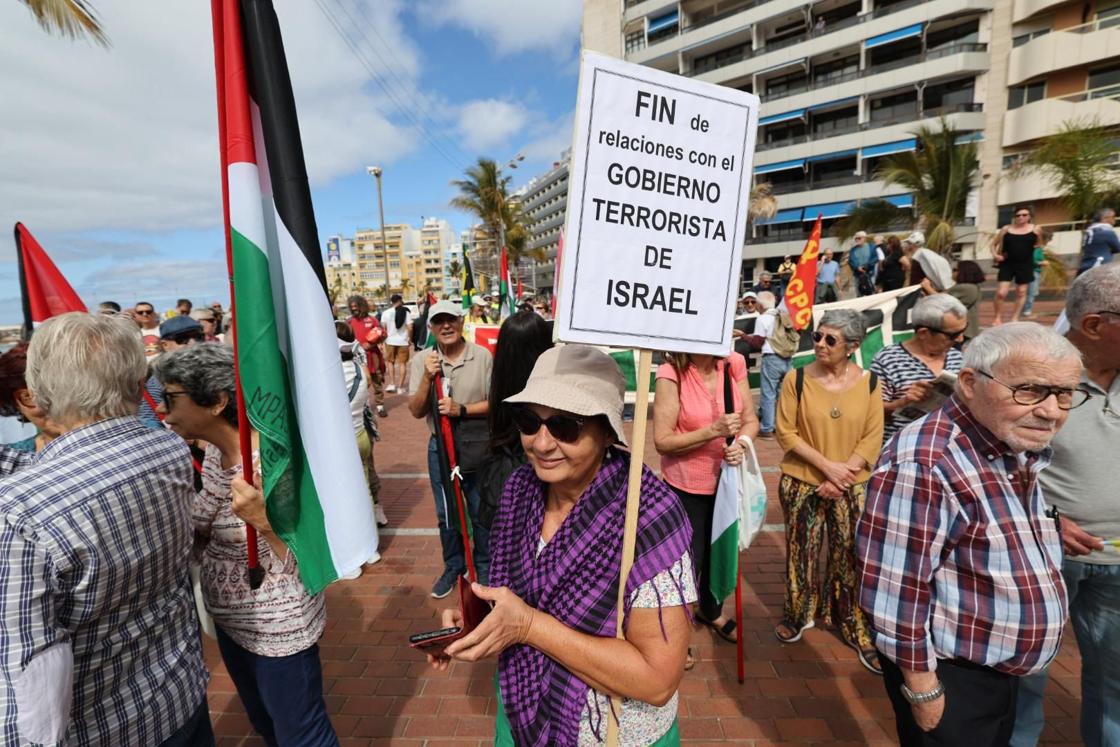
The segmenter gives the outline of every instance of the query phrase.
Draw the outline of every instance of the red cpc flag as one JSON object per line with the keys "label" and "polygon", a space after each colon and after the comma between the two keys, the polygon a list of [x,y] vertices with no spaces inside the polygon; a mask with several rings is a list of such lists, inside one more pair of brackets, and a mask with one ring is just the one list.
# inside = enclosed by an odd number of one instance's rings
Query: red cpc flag
{"label": "red cpc flag", "polygon": [[818,214],[810,236],[801,255],[792,278],[786,287],[783,302],[794,326],[798,330],[804,329],[812,323],[812,309],[816,288],[822,216]]}
{"label": "red cpc flag", "polygon": [[39,244],[22,223],[17,222],[14,228],[22,298],[26,329],[29,334],[35,323],[40,323],[53,316],[69,312],[87,312],[87,308],[73,289]]}

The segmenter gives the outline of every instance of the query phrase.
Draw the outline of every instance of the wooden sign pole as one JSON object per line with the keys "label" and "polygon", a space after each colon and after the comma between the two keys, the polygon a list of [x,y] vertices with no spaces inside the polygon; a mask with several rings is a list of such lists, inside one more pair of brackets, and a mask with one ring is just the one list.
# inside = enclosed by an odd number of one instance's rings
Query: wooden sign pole
{"label": "wooden sign pole", "polygon": [[[633,565],[636,541],[636,536],[647,427],[649,396],[649,383],[652,361],[652,351],[648,349],[635,350],[637,356],[636,395],[633,432],[630,441],[631,459],[629,473],[619,586],[616,606],[617,618],[616,638],[625,639],[623,627],[627,580]],[[611,701],[606,744],[610,747],[618,747],[618,718],[621,713],[621,699],[615,695]]]}

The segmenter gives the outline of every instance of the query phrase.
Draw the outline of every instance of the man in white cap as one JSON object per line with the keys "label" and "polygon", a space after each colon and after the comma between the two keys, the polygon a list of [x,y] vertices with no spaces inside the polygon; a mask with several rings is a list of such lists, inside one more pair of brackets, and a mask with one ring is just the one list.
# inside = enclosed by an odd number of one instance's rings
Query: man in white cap
{"label": "man in white cap", "polygon": [[463,310],[461,305],[442,299],[429,310],[428,324],[436,345],[415,355],[410,364],[410,398],[407,406],[415,418],[426,418],[429,429],[428,459],[429,475],[435,501],[445,569],[432,587],[431,596],[439,598],[447,597],[466,568],[464,548],[461,534],[448,520],[449,511],[455,511],[454,497],[445,490],[438,439],[438,426],[432,414],[432,391],[435,375],[440,374],[445,390],[437,394],[439,415],[452,419],[457,463],[462,475],[461,485],[473,528],[474,556],[479,582],[485,584],[488,577],[488,531],[478,520],[480,497],[475,481],[475,475],[489,437],[487,421],[492,358],[488,350],[463,339]]}

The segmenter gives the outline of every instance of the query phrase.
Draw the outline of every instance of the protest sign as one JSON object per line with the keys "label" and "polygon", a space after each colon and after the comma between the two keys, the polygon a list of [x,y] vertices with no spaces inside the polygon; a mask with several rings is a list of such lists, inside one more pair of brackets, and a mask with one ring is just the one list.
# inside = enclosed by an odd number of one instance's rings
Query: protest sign
{"label": "protest sign", "polygon": [[759,103],[752,95],[584,51],[574,143],[558,314],[558,338],[570,342],[726,355],[731,349],[730,321],[734,312],[749,201],[750,181]]}

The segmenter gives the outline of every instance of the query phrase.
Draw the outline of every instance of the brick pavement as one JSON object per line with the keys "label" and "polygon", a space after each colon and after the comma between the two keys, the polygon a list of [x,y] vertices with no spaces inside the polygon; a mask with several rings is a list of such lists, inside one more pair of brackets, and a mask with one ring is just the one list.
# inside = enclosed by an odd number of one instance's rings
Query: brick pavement
{"label": "brick pavement", "polygon": [[[327,590],[328,624],[321,645],[327,703],[343,745],[492,745],[495,704],[492,687],[493,663],[455,664],[445,673],[434,672],[406,645],[407,633],[437,625],[437,614],[448,600],[432,600],[427,594],[442,565],[438,537],[426,531],[435,526],[434,508],[427,483],[423,424],[410,418],[402,395],[389,395],[377,458],[391,530],[382,536],[382,561],[358,580],[335,584]],[[787,646],[775,640],[771,631],[782,610],[784,546],[776,497],[778,450],[773,441],[759,443],[761,464],[771,466],[766,478],[772,497],[767,520],[770,527],[743,558],[746,683],[736,683],[735,648],[705,629],[694,631],[692,644],[699,661],[681,682],[680,721],[682,738],[691,744],[798,745],[895,745],[892,713],[880,679],[866,672],[833,631],[808,630],[800,643]],[[1048,745],[1078,744],[1077,716],[1080,705],[1079,658],[1070,634],[1051,674],[1046,703],[1048,722],[1042,741]],[[206,655],[212,674],[209,692],[211,714],[221,747],[258,744],[212,641],[207,640]],[[1055,304],[1043,302],[1040,315],[1045,323],[1055,317]],[[651,444],[645,454],[650,465],[658,464]]]}

